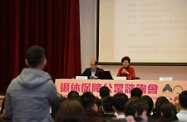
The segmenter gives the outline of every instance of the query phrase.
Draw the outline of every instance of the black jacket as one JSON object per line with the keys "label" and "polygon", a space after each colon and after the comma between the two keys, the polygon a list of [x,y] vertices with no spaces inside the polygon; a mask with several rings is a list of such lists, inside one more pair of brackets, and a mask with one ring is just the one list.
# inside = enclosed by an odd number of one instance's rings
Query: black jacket
{"label": "black jacket", "polygon": [[[91,73],[91,68],[86,68],[85,71],[80,75],[84,76],[88,76],[88,79],[90,79]],[[98,72],[101,72],[105,70],[102,70],[104,69],[98,68],[96,70],[95,76],[98,76]]]}

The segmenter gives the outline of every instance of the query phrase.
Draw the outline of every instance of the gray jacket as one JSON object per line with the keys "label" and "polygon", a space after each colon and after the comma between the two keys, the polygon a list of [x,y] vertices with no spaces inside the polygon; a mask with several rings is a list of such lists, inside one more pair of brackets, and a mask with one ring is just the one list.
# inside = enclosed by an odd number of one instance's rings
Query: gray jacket
{"label": "gray jacket", "polygon": [[24,69],[23,69],[20,75],[11,82],[7,90],[5,101],[5,115],[12,118],[13,122],[52,122],[52,121],[49,110],[50,104],[58,95],[56,88],[49,75],[43,71],[35,69],[30,68],[26,68]]}

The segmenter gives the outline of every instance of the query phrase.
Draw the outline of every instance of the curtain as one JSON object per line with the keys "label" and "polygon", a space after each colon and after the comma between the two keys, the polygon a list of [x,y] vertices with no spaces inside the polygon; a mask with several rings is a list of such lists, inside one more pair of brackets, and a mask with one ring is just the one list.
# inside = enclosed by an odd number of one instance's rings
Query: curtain
{"label": "curtain", "polygon": [[12,79],[16,77],[26,65],[25,64],[25,57],[26,51],[30,46],[37,45],[41,46],[46,50],[47,65],[45,69],[52,77],[53,79],[60,78],[72,78],[81,73],[80,38],[80,25],[79,4],[79,0],[1,0],[0,3],[0,67],[0,92],[5,92],[8,86]]}

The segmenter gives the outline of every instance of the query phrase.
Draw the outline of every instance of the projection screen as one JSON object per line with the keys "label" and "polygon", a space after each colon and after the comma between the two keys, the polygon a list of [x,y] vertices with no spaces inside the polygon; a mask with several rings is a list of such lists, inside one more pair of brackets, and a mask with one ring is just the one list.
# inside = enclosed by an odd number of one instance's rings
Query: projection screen
{"label": "projection screen", "polygon": [[122,57],[126,56],[130,57],[133,63],[142,64],[140,63],[147,64],[180,64],[187,65],[187,0],[98,0],[98,32],[97,49],[98,59],[99,63],[103,64],[108,63],[119,63]]}

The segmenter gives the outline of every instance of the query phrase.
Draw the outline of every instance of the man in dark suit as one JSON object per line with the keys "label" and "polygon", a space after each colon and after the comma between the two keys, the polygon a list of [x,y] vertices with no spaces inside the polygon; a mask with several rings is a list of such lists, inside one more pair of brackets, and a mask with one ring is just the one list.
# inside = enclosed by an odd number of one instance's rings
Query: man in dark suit
{"label": "man in dark suit", "polygon": [[88,76],[88,79],[98,79],[98,72],[101,72],[105,70],[102,69],[97,67],[98,63],[98,61],[93,59],[90,61],[90,68],[86,68],[84,72],[83,71],[82,76]]}

